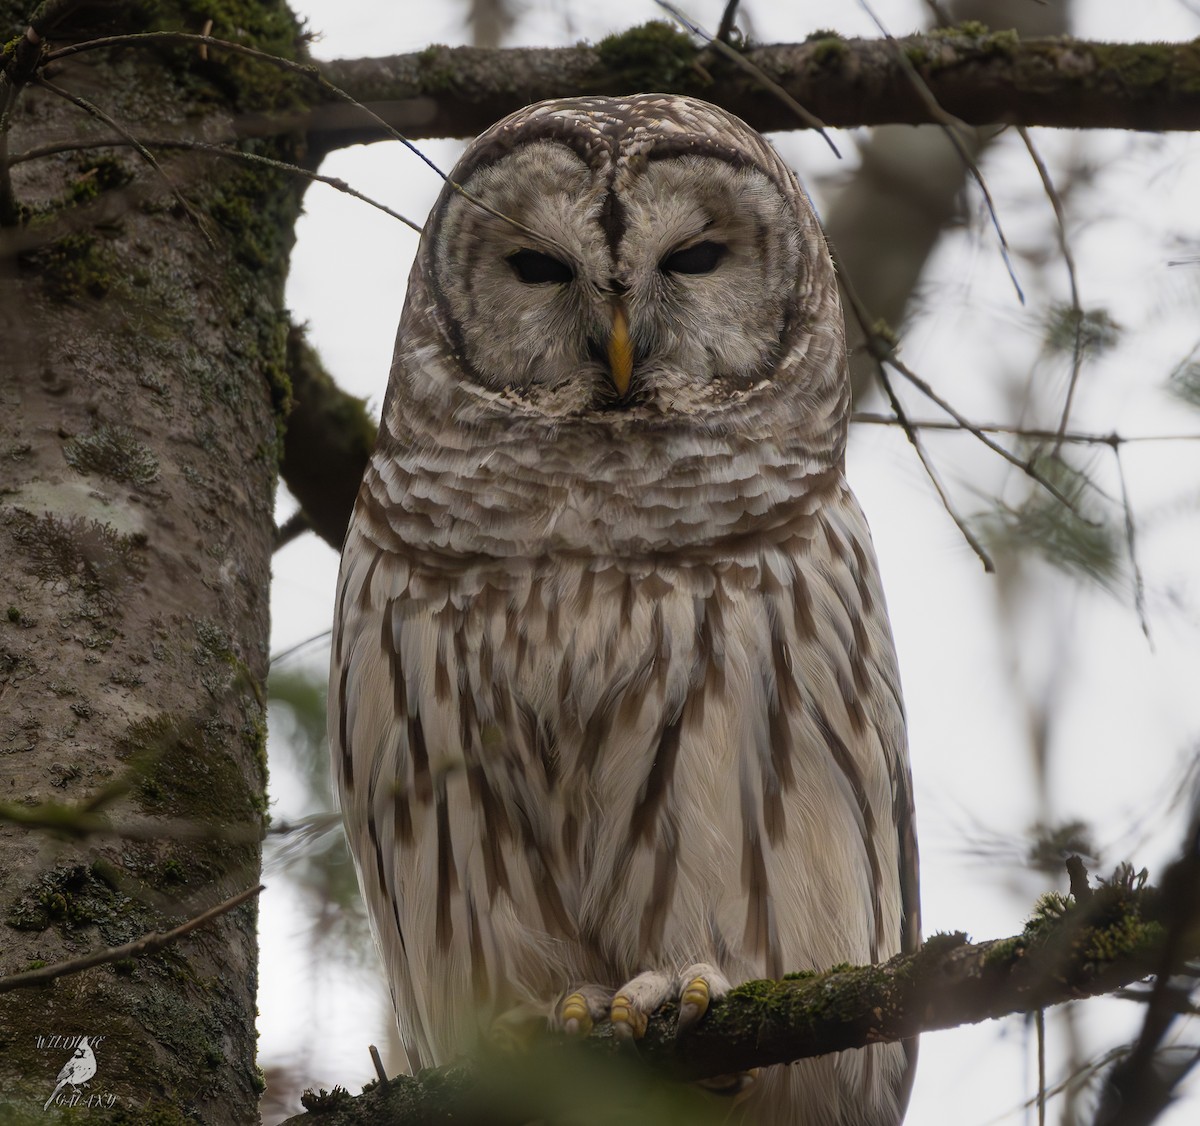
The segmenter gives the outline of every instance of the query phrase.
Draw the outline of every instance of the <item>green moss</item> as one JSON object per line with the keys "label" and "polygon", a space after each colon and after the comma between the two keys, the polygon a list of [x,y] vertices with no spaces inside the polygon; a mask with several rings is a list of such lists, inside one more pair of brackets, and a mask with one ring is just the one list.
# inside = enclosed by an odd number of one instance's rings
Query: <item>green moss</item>
{"label": "green moss", "polygon": [[811,64],[817,67],[830,67],[840,64],[847,56],[849,52],[849,47],[846,41],[840,36],[832,34],[819,38],[810,37],[805,41],[810,47],[810,57]]}
{"label": "green moss", "polygon": [[[276,112],[301,107],[314,88],[311,79],[263,61],[214,48],[202,53],[190,46],[167,50],[177,74],[184,73],[196,81],[211,84],[215,98],[245,112]],[[247,0],[182,0],[178,7],[184,29],[195,32],[212,19],[211,37],[240,43],[289,61],[303,59],[308,38],[283,0],[268,0],[258,3]],[[159,26],[176,28],[180,25],[172,20]]]}
{"label": "green moss", "polygon": [[334,1113],[351,1105],[353,1101],[353,1097],[344,1087],[336,1086],[329,1092],[322,1088],[317,1093],[309,1089],[304,1091],[301,1097],[301,1104],[310,1114],[317,1115]]}
{"label": "green moss", "polygon": [[1174,69],[1176,45],[1151,43],[1113,44],[1095,43],[1090,45],[1092,53],[1099,67],[1106,71],[1116,73],[1124,85],[1136,90],[1144,91],[1170,82]]}
{"label": "green moss", "polygon": [[918,953],[919,960],[936,960],[941,958],[952,951],[961,947],[969,941],[968,936],[965,932],[936,932],[925,941]]}
{"label": "green moss", "polygon": [[21,611],[15,606],[9,605],[6,612],[6,616],[9,622],[18,623],[21,621]]}
{"label": "green moss", "polygon": [[[260,797],[250,789],[224,743],[226,733],[218,722],[203,727],[161,716],[132,723],[126,732],[118,755],[131,766],[136,782],[136,790],[142,806],[147,813],[228,826],[247,821],[260,822]],[[175,868],[176,874],[184,874],[182,868]]]}
{"label": "green moss", "polygon": [[994,942],[988,949],[983,960],[985,966],[999,968],[1008,966],[1013,960],[1022,955],[1027,948],[1028,944],[1025,939],[1019,936],[1015,936],[1011,938]]}
{"label": "green moss", "polygon": [[1015,57],[1021,45],[1020,34],[1014,29],[993,32],[987,39],[993,54],[1009,57]]}
{"label": "green moss", "polygon": [[748,1001],[756,1003],[768,1000],[775,991],[775,982],[763,980],[746,982],[737,986],[728,995],[732,997],[744,998]]}
{"label": "green moss", "polygon": [[933,38],[959,38],[966,37],[979,38],[989,35],[989,29],[986,24],[976,20],[965,20],[954,25],[932,29],[928,34]]}
{"label": "green moss", "polygon": [[54,301],[66,302],[85,297],[102,298],[108,293],[114,283],[113,256],[94,234],[76,232],[55,240],[32,252],[20,256],[21,265],[39,276],[47,293]]}
{"label": "green moss", "polygon": [[457,89],[461,76],[455,67],[452,48],[438,44],[428,46],[417,53],[416,58],[422,89],[426,89],[433,93],[447,93]]}
{"label": "green moss", "polygon": [[[263,205],[264,200],[284,198],[290,185],[288,178],[280,171],[262,166],[241,169],[222,178],[208,197],[206,207],[212,218],[233,237],[234,252],[240,264],[256,272],[268,267],[277,267],[290,245],[292,237],[290,227],[281,224],[279,215]],[[250,142],[244,147],[263,156],[279,157],[266,142]]]}
{"label": "green moss", "polygon": [[57,866],[39,876],[9,905],[5,922],[16,930],[41,931],[53,926],[66,933],[90,926],[98,926],[105,941],[115,945],[134,938],[136,929],[128,925],[129,901],[101,880],[84,864]]}
{"label": "green moss", "polygon": [[[966,61],[977,62],[993,57],[1009,59],[1014,57],[1021,45],[1018,33],[1013,30],[992,32],[983,24],[977,21],[965,21],[961,24],[930,30],[926,36],[914,37],[902,41],[905,55],[913,65],[934,73],[943,68],[962,66]],[[936,44],[931,48],[927,46],[930,42]]]}
{"label": "green moss", "polygon": [[127,428],[112,426],[101,426],[91,434],[69,440],[63,447],[64,458],[71,467],[86,475],[93,473],[124,483],[136,486],[146,486],[158,479],[160,471],[158,460],[148,446],[141,443]]}
{"label": "green moss", "polygon": [[183,865],[176,858],[169,858],[160,865],[160,870],[164,882],[171,884],[183,883],[185,880],[185,874]]}
{"label": "green moss", "polygon": [[698,76],[694,66],[698,53],[689,36],[670,24],[662,21],[653,21],[603,39],[596,45],[597,53],[604,67],[618,84],[631,92],[678,88],[689,78],[694,82]]}

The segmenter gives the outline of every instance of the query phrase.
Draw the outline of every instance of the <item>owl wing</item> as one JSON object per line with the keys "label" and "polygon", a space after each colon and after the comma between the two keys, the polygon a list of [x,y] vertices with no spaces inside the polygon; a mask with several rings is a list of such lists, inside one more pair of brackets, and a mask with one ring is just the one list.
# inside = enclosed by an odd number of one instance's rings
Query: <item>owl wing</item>
{"label": "owl wing", "polygon": [[400,1025],[401,1040],[412,1072],[433,1062],[415,1009],[409,953],[413,925],[397,859],[401,849],[412,847],[411,797],[426,796],[430,785],[423,720],[409,694],[410,681],[400,663],[401,633],[390,596],[397,579],[398,560],[364,536],[364,523],[356,513],[344,549],[333,629],[328,725],[333,772],[347,828],[348,844],[357,869],[378,946],[386,968]]}
{"label": "owl wing", "polygon": [[[386,519],[370,519],[370,475],[346,544],[335,612],[328,728],[333,768],[353,855],[379,949],[389,977],[403,1044],[412,1070],[444,1061],[474,1039],[481,1015],[492,1015],[514,999],[514,988],[532,975],[545,980],[544,922],[523,914],[525,905],[546,905],[564,925],[567,913],[554,894],[559,882],[546,870],[544,842],[536,839],[534,807],[546,807],[546,795],[533,789],[536,781],[504,753],[501,743],[529,725],[510,708],[498,722],[487,688],[488,641],[480,633],[485,614],[468,623],[455,604],[453,574],[437,579],[438,566],[420,566],[397,539],[387,537]],[[481,761],[480,748],[487,751],[506,797],[499,802]],[[546,992],[532,987],[517,992],[527,996]],[[463,682],[469,662],[472,684]]]}

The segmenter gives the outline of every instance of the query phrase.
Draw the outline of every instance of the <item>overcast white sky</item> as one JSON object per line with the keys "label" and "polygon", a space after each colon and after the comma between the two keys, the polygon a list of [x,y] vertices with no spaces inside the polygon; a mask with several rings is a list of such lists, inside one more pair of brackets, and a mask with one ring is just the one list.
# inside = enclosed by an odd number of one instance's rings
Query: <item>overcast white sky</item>
{"label": "overcast white sky", "polygon": [[[1200,747],[1200,443],[1166,442],[1126,446],[1122,456],[1139,533],[1153,650],[1141,633],[1127,584],[1110,594],[1033,565],[1032,590],[1011,633],[996,627],[1000,594],[942,510],[902,434],[862,425],[853,431],[848,473],[872,524],[894,625],[907,698],[921,842],[925,932],[963,929],[979,940],[1018,932],[1043,881],[1002,866],[1036,817],[1022,690],[1060,677],[1062,694],[1053,734],[1052,815],[1089,820],[1108,866],[1127,857],[1157,875],[1178,840],[1179,821],[1166,813],[1184,761]],[[1149,138],[1111,132],[1075,136],[1039,129],[1034,136],[1052,172],[1089,153],[1097,173],[1069,197],[1068,218],[1084,307],[1106,306],[1123,328],[1121,345],[1085,370],[1072,428],[1125,435],[1200,433],[1200,418],[1162,390],[1168,374],[1200,340],[1200,143],[1194,134]],[[903,341],[905,360],[977,422],[1003,418],[1014,386],[1045,386],[1044,403],[1060,402],[1070,365],[1041,351],[1047,303],[1067,297],[1062,264],[1040,273],[1021,260],[1021,250],[1055,252],[1053,216],[1028,157],[1014,134],[991,152],[984,168],[1029,298],[1023,309],[1013,295],[976,193],[970,197],[970,226],[943,241],[922,281],[923,307]],[[343,388],[380,403],[416,235],[375,210],[319,185],[308,191],[288,300]],[[366,973],[310,983],[304,955],[302,910],[276,877],[263,899],[262,1061],[294,1053],[315,1027],[312,1084],[365,1082],[372,1075],[365,1045],[383,1040],[380,994]],[[1021,1102],[1036,1090],[1031,1041],[1021,1020],[926,1036],[909,1121],[914,1126],[1027,1121]],[[459,4],[394,5],[377,0],[311,0],[293,3],[319,35],[319,58],[385,55],[463,39]],[[330,550],[307,536],[276,556],[273,649],[278,652],[329,627],[337,560]],[[322,169],[421,222],[441,185],[437,178],[398,146],[383,144],[335,153]],[[611,0],[603,5],[529,0],[510,42],[548,45],[598,37],[660,15],[650,0]],[[1200,15],[1181,0],[1076,0],[1076,34],[1109,39],[1189,39],[1200,35]],[[997,495],[1019,502],[1025,483],[967,436],[946,436],[928,445],[962,512],[976,512]],[[818,27],[871,36],[875,30],[859,5],[839,0],[789,4],[746,2],[759,41],[799,41]],[[822,207],[839,177],[857,166],[854,132],[834,132],[845,159],[838,167],[821,141],[800,132],[775,139]],[[1103,1045],[1136,1028],[1139,1014],[1129,1002],[1090,1002],[1079,1014],[1088,1044]],[[897,35],[921,25],[926,7],[915,0],[876,0],[875,9]],[[283,769],[271,777],[276,816],[296,814],[302,791]],[[1089,454],[1103,489],[1120,496],[1109,450]],[[1191,1099],[1162,1120],[1173,1126],[1200,1120],[1200,1089],[1193,1082]],[[701,24],[715,28],[723,3],[695,0],[687,8]],[[428,142],[421,148],[448,170],[462,142]],[[913,416],[936,417],[938,411],[904,391]],[[300,659],[322,667],[327,652],[319,645]],[[1057,1079],[1055,1029],[1051,1022],[1050,1079]],[[981,857],[976,847],[985,839],[1002,847]],[[295,506],[282,496],[281,519]]]}

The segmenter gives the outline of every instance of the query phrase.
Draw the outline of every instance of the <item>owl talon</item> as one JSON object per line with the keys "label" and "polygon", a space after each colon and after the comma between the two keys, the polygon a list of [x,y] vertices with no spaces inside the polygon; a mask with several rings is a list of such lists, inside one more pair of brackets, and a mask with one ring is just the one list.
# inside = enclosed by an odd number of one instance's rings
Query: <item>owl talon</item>
{"label": "owl talon", "polygon": [[615,996],[612,1003],[610,1013],[614,1036],[619,1039],[630,1040],[640,1039],[644,1036],[648,1022],[648,1015],[637,1007],[627,994],[621,993]]}
{"label": "owl talon", "polygon": [[569,1036],[586,1037],[594,1026],[586,998],[578,991],[569,995],[559,1006],[558,1021],[563,1032]]}
{"label": "owl talon", "polygon": [[585,1038],[597,1023],[607,1017],[610,992],[598,985],[582,985],[561,997],[553,1009],[549,1021],[550,1029],[572,1037]]}
{"label": "owl talon", "polygon": [[687,983],[680,995],[680,1009],[678,1021],[678,1031],[681,1033],[693,1027],[707,1012],[711,997],[709,984],[706,978],[699,976]]}
{"label": "owl talon", "polygon": [[679,1013],[676,1035],[682,1036],[695,1027],[706,1014],[712,1002],[724,996],[731,987],[727,979],[711,965],[704,963],[697,963],[686,968],[679,978]]}

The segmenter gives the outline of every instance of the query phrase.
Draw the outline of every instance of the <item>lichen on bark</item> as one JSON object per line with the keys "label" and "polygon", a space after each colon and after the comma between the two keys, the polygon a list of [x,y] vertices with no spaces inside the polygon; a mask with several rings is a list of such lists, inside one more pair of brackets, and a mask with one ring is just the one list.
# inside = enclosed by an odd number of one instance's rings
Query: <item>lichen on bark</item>
{"label": "lichen on bark", "polygon": [[[163,931],[256,881],[265,811],[264,704],[273,495],[288,392],[283,284],[301,190],[286,173],[190,153],[157,156],[177,192],[127,144],[19,163],[10,172],[16,214],[0,231],[0,328],[6,377],[0,381],[0,449],[12,452],[0,490],[0,562],[7,612],[0,619],[0,796],[20,809],[53,811],[61,827],[56,835],[0,817],[0,975]],[[223,1123],[253,1121],[261,1085],[255,1061],[256,907],[249,903],[158,953],[0,996],[0,1119],[40,1110],[66,1057],[44,1046],[49,1033],[103,1036],[92,1091],[116,1100],[97,1120]],[[163,136],[184,127],[228,135],[252,113],[265,123],[298,105],[297,79],[272,67],[176,46],[139,45],[92,52],[55,64],[54,84],[86,98],[137,136]],[[303,34],[281,2],[186,1],[62,6],[53,45],[110,34],[170,28],[198,32],[211,17],[214,33],[293,58],[304,51]],[[51,136],[92,143],[113,131],[45,88],[21,88],[7,148],[17,154]],[[287,161],[300,156],[301,136],[283,126],[249,145]],[[31,8],[0,0],[0,27],[21,33]],[[141,830],[133,840],[119,834],[131,822]]]}

